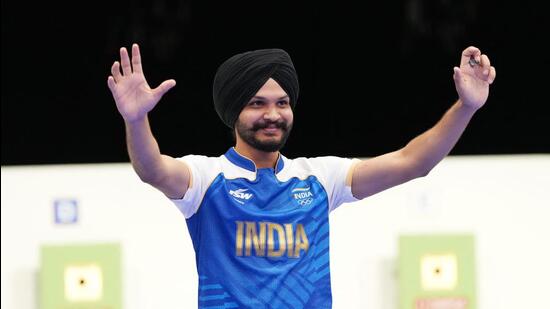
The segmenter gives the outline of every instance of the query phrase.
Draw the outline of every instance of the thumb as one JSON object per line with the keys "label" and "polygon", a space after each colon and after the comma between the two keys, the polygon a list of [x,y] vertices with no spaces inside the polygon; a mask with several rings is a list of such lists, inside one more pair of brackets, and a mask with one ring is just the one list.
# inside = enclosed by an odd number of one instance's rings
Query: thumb
{"label": "thumb", "polygon": [[168,80],[167,80],[162,83],[156,88],[152,90],[156,96],[162,97],[166,92],[176,85],[176,81],[172,79]]}
{"label": "thumb", "polygon": [[460,69],[461,68],[455,67],[453,69],[454,72],[453,77],[456,84],[462,84],[463,79],[463,75]]}

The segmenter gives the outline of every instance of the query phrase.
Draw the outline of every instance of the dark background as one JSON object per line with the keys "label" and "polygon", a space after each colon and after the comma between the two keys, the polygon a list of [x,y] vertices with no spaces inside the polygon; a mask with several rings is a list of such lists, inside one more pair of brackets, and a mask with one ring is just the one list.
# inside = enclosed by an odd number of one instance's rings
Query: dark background
{"label": "dark background", "polygon": [[278,47],[289,51],[299,75],[301,88],[293,132],[283,151],[287,157],[327,155],[369,157],[395,150],[434,124],[457,98],[452,78],[453,66],[458,65],[461,51],[469,45],[477,46],[488,55],[498,72],[487,103],[476,115],[450,155],[549,153],[550,149],[548,104],[549,30],[544,2],[528,1],[523,2],[414,0],[347,3],[343,1],[320,3],[266,1],[114,1],[110,3],[94,1],[32,1],[2,0],[1,101],[2,132],[1,165],[73,163],[128,162],[123,123],[106,83],[112,63],[118,59],[119,47],[140,43],[145,75],[153,88],[169,77],[177,80],[177,86],[168,93],[150,114],[151,125],[163,153],[175,156],[190,154],[220,155],[233,144],[229,131],[220,121],[213,107],[211,92],[212,80],[218,65],[233,54],[253,49]]}

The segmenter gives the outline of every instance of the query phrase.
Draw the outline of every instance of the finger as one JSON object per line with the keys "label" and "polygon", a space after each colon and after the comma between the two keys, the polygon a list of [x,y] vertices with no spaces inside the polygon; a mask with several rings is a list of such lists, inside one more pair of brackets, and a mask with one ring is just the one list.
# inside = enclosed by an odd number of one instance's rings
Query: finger
{"label": "finger", "polygon": [[120,69],[120,65],[118,61],[115,61],[111,68],[111,73],[116,82],[119,80],[120,80],[121,76]]}
{"label": "finger", "polygon": [[481,54],[481,59],[480,64],[484,67],[485,67],[489,68],[490,66],[490,61],[488,57],[484,54],[482,56]]}
{"label": "finger", "polygon": [[142,73],[142,69],[140,52],[139,47],[137,44],[133,44],[132,49],[132,65],[134,73]]}
{"label": "finger", "polygon": [[491,84],[493,83],[495,78],[496,78],[496,70],[495,68],[491,66],[490,68],[490,72],[488,78],[488,83]]}
{"label": "finger", "polygon": [[113,76],[109,76],[107,81],[109,89],[110,89],[112,93],[113,92],[116,90],[114,90],[116,86],[115,78],[114,80]]}
{"label": "finger", "polygon": [[129,75],[133,72],[132,71],[128,54],[126,48],[122,47],[120,50],[121,63],[122,67],[122,71],[124,75]]}
{"label": "finger", "polygon": [[478,62],[482,61],[480,59],[481,53],[479,49],[473,46],[471,46],[467,48],[462,52],[461,63],[461,65],[465,64],[469,62],[471,56],[473,56],[476,61]]}
{"label": "finger", "polygon": [[158,96],[162,96],[169,90],[176,85],[176,81],[172,79],[168,80],[167,80],[162,83],[156,88],[152,91]]}
{"label": "finger", "polygon": [[481,60],[480,64],[483,70],[482,72],[484,76],[488,76],[490,72],[490,61],[488,57],[484,54],[482,55],[481,56]]}

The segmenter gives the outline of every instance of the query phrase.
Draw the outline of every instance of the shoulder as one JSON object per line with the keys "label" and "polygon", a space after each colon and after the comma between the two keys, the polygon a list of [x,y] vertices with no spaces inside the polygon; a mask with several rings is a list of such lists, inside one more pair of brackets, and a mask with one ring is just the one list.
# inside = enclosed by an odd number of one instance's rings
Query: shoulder
{"label": "shoulder", "polygon": [[220,156],[216,157],[201,155],[190,154],[180,157],[179,157],[175,159],[181,160],[185,162],[198,163],[198,164],[205,163],[213,163],[220,160]]}
{"label": "shoulder", "polygon": [[321,156],[317,157],[301,157],[293,159],[288,159],[289,165],[295,168],[300,168],[313,170],[318,169],[323,169],[345,165],[354,160],[352,159],[335,156]]}
{"label": "shoulder", "polygon": [[222,156],[215,157],[202,155],[198,155],[190,154],[191,155],[187,155],[177,158],[176,159],[181,161],[185,163],[193,165],[197,167],[211,167],[218,166],[221,164]]}
{"label": "shoulder", "polygon": [[334,156],[321,156],[317,157],[300,157],[292,159],[284,158],[285,166],[282,177],[297,177],[303,179],[312,175],[324,178],[329,176],[334,173],[340,171],[347,171],[355,160],[356,159],[352,159]]}
{"label": "shoulder", "polygon": [[203,175],[203,177],[208,177],[220,173],[222,166],[222,160],[221,156],[217,157],[214,157],[202,155],[198,155],[190,154],[175,159],[186,164],[188,167],[193,177],[197,179],[198,175]]}

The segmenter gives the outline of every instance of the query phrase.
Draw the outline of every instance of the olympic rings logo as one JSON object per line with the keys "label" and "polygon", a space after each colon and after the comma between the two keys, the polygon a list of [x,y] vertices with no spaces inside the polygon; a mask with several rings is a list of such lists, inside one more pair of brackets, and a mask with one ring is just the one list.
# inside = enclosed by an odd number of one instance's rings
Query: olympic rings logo
{"label": "olympic rings logo", "polygon": [[313,200],[313,198],[308,198],[304,199],[300,199],[296,200],[301,206],[307,206],[311,204]]}

